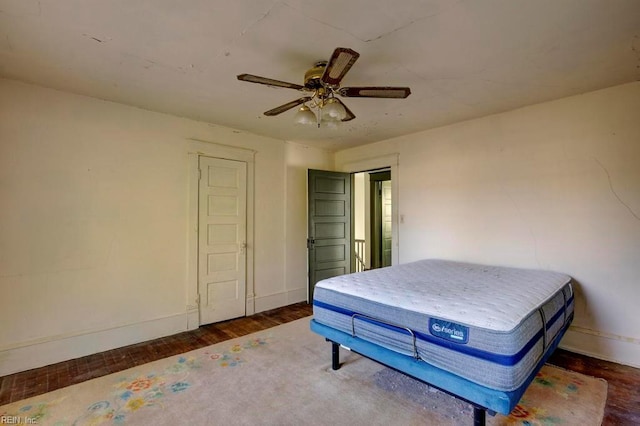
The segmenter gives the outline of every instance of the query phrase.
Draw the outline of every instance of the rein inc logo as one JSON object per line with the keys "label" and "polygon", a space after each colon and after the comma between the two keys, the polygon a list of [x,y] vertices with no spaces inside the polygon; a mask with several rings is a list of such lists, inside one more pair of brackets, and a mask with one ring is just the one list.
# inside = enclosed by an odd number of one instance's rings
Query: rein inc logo
{"label": "rein inc logo", "polygon": [[4,415],[0,415],[0,424],[9,424],[13,425],[30,424],[38,424],[37,419],[31,417],[25,416]]}
{"label": "rein inc logo", "polygon": [[429,326],[431,334],[438,337],[454,342],[465,344],[468,342],[468,327],[458,324],[446,321],[439,320],[431,318],[429,321]]}

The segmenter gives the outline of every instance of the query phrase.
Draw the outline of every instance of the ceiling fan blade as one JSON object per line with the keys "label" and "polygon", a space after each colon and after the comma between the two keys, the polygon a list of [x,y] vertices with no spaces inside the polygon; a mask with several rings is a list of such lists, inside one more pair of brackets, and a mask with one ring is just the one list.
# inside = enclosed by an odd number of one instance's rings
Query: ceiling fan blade
{"label": "ceiling fan blade", "polygon": [[411,93],[410,88],[406,87],[346,87],[338,90],[338,92],[341,96],[350,97],[359,97],[382,98],[407,98]]}
{"label": "ceiling fan blade", "polygon": [[302,97],[302,98],[292,101],[272,109],[263,113],[267,116],[274,116],[280,114],[297,106],[312,99],[309,97]]}
{"label": "ceiling fan blade", "polygon": [[334,50],[334,51],[326,66],[325,70],[321,78],[321,81],[330,86],[334,87],[338,87],[343,78],[353,65],[360,55],[352,49],[339,47]]}
{"label": "ceiling fan blade", "polygon": [[269,86],[289,88],[297,90],[301,90],[305,89],[303,86],[296,84],[253,75],[249,74],[241,74],[237,76],[238,80],[267,85]]}
{"label": "ceiling fan blade", "polygon": [[341,121],[345,122],[348,121],[352,120],[356,118],[355,114],[339,99],[337,98],[333,98],[344,107],[346,114],[345,119],[344,117]]}

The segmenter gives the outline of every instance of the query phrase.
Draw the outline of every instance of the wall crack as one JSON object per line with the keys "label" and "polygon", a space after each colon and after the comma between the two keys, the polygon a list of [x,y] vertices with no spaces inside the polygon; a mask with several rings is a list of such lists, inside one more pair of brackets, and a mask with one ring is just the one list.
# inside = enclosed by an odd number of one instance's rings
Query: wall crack
{"label": "wall crack", "polygon": [[258,24],[269,16],[273,10],[273,9],[277,7],[281,2],[277,2],[271,6],[266,12],[255,21],[250,24],[241,31],[240,35],[241,37],[243,36],[256,25]]}
{"label": "wall crack", "polygon": [[631,215],[633,215],[636,220],[640,221],[640,217],[629,205],[625,203],[616,191],[613,185],[611,177],[609,172],[607,168],[596,158],[592,157],[593,159],[605,173],[607,177],[609,186],[612,193],[616,198],[619,202],[621,204],[628,210]]}
{"label": "wall crack", "polygon": [[377,36],[365,39],[358,36],[344,28],[339,27],[332,24],[315,18],[305,13],[301,10],[290,5],[286,1],[281,3],[299,13],[306,18],[316,22],[347,34],[360,42],[367,43],[379,40],[397,32],[401,31],[411,26],[416,23],[429,19],[430,19],[447,12],[458,4],[462,2],[462,0],[460,0],[443,10],[440,10],[432,14],[416,18],[405,24]]}

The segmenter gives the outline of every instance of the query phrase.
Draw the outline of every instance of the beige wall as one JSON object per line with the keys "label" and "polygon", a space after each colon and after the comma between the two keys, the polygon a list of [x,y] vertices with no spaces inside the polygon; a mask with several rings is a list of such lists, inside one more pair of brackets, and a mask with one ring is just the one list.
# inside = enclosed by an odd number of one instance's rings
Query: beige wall
{"label": "beige wall", "polygon": [[[287,207],[296,208],[304,194],[292,182],[297,179],[286,162],[291,153],[284,142],[212,125],[7,80],[0,80],[0,261],[0,375],[182,331],[188,327],[187,306],[192,305],[189,273],[190,157],[188,153],[196,139],[255,151],[255,216],[253,258],[254,270],[255,312],[306,299],[306,267],[284,267],[298,263],[297,254],[286,250],[286,240],[304,242],[306,227],[300,229],[300,212],[295,211],[296,224],[285,224]],[[297,170],[307,162],[324,166],[325,154],[310,152],[293,159]]]}
{"label": "beige wall", "polygon": [[640,83],[633,83],[419,133],[337,153],[336,166],[377,155],[399,153],[399,254],[401,263],[430,257],[561,271],[572,275],[578,282],[577,312],[573,326],[562,345],[577,351],[640,367],[640,316],[637,311],[640,298]]}
{"label": "beige wall", "polygon": [[306,299],[306,168],[338,169],[373,157],[399,153],[399,165],[394,175],[400,218],[398,248],[400,263],[429,256],[563,271],[574,276],[580,285],[576,322],[563,344],[570,349],[633,365],[639,365],[640,321],[636,306],[640,293],[640,110],[640,83],[634,83],[399,138],[331,155],[324,151],[225,128],[7,80],[0,80],[0,325],[0,375],[189,329],[188,306],[193,307],[190,270],[190,151],[194,139],[255,151],[255,211],[253,259],[255,312]]}

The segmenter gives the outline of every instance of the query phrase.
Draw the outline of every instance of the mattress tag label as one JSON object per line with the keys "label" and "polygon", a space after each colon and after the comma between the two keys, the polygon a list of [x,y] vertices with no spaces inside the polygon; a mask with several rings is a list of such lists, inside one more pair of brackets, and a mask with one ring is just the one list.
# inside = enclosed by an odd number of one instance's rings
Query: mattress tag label
{"label": "mattress tag label", "polygon": [[468,336],[469,328],[465,326],[451,322],[432,318],[429,318],[429,329],[432,335],[454,342],[464,344],[468,343]]}

